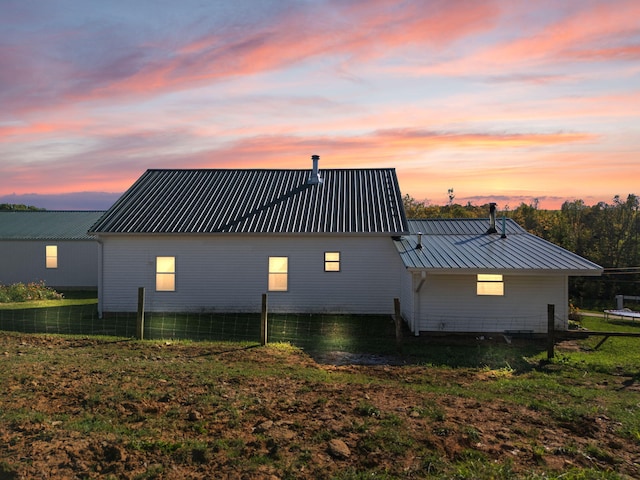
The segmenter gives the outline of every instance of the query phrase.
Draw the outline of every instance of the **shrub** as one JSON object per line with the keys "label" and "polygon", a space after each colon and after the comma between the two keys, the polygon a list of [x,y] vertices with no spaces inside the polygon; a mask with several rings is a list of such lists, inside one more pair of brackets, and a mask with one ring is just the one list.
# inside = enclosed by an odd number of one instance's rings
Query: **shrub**
{"label": "shrub", "polygon": [[9,285],[0,285],[0,303],[18,302],[22,302],[38,300],[47,300],[62,299],[63,295],[51,288],[46,286],[44,282],[40,281],[41,282],[21,283],[17,283]]}

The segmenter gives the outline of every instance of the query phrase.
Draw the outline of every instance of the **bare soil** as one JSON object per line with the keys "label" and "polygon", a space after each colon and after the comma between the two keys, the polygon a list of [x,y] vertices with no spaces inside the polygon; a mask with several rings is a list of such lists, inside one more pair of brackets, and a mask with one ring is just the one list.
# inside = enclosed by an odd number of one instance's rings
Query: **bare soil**
{"label": "bare soil", "polygon": [[[376,365],[342,365],[338,355],[325,365],[303,353],[267,348],[243,348],[194,343],[120,342],[0,333],[0,368],[5,369],[0,406],[0,479],[153,478],[179,479],[222,478],[331,478],[357,472],[387,472],[389,478],[444,478],[453,465],[474,454],[479,462],[509,464],[515,477],[534,472],[558,472],[575,467],[617,472],[630,478],[640,478],[640,446],[621,437],[618,425],[604,414],[566,422],[552,419],[547,413],[498,399],[485,401],[465,390],[478,392],[478,383],[496,381],[501,373],[480,369],[436,369],[412,365],[385,365],[384,358],[375,358]],[[623,379],[612,378],[600,388],[628,388]],[[596,445],[600,455],[587,455]]]}

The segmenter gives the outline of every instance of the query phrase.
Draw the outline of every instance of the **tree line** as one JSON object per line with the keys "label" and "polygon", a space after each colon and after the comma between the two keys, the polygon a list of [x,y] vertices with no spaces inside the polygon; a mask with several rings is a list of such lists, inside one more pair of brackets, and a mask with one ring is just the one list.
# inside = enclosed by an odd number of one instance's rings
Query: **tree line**
{"label": "tree line", "polygon": [[[497,214],[514,220],[527,231],[601,265],[605,270],[602,277],[580,277],[570,279],[570,292],[576,301],[585,306],[612,306],[616,294],[640,296],[640,198],[630,193],[625,200],[616,195],[611,203],[601,202],[590,206],[581,200],[565,201],[559,210],[539,210],[537,200],[530,204],[523,203],[513,209],[505,209]],[[419,201],[406,194],[403,201],[408,218],[488,218],[489,205],[461,205],[451,202],[447,205],[438,206]]]}
{"label": "tree line", "polygon": [[0,211],[40,211],[45,209],[43,209],[39,208],[22,204],[16,204],[0,203]]}

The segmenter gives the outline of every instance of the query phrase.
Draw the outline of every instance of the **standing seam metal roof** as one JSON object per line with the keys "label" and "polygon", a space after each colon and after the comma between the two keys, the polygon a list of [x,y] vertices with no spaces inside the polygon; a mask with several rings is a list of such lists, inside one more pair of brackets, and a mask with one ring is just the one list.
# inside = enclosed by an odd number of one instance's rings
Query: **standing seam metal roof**
{"label": "standing seam metal roof", "polygon": [[[601,275],[602,267],[565,249],[527,232],[514,221],[506,218],[505,225],[506,238],[502,238],[502,219],[496,222],[498,234],[486,234],[489,224],[489,219],[438,219],[436,220],[409,220],[408,224],[411,235],[405,236],[394,242],[406,268],[442,272],[463,271],[483,272],[496,271],[517,271],[559,273],[578,275]],[[422,249],[416,248],[419,231],[422,235]]]}
{"label": "standing seam metal roof", "polygon": [[88,235],[87,230],[106,212],[102,211],[12,211],[10,212],[0,212],[0,240],[95,240],[95,238]]}
{"label": "standing seam metal roof", "polygon": [[147,170],[134,184],[91,228],[91,233],[381,233],[395,235],[407,233],[407,223],[395,169],[321,169],[323,184],[313,185],[307,183],[312,170],[265,170],[183,169],[179,170]]}

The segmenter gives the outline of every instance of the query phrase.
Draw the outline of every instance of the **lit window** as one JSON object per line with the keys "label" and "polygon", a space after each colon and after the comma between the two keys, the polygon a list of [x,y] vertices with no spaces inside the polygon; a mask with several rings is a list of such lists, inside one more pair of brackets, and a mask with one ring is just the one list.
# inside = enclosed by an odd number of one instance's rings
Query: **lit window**
{"label": "lit window", "polygon": [[287,291],[288,287],[288,257],[269,257],[269,264],[268,287],[268,291]]}
{"label": "lit window", "polygon": [[175,257],[156,257],[156,291],[175,291]]}
{"label": "lit window", "polygon": [[46,245],[46,269],[54,269],[58,268],[58,250],[56,245]]}
{"label": "lit window", "polygon": [[325,270],[327,272],[340,272],[340,252],[325,252],[324,260]]}
{"label": "lit window", "polygon": [[503,276],[499,274],[477,274],[477,295],[485,295],[504,296],[504,289]]}

